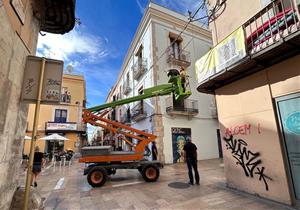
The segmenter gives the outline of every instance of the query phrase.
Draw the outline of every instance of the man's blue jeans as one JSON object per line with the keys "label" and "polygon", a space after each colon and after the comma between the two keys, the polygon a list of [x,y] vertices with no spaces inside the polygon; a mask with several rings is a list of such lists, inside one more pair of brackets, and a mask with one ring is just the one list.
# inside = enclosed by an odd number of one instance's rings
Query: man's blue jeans
{"label": "man's blue jeans", "polygon": [[200,180],[198,171],[197,166],[197,160],[193,158],[187,158],[188,173],[189,175],[190,183],[193,184],[194,184],[193,174],[192,170],[194,169],[196,183],[197,183],[198,185]]}

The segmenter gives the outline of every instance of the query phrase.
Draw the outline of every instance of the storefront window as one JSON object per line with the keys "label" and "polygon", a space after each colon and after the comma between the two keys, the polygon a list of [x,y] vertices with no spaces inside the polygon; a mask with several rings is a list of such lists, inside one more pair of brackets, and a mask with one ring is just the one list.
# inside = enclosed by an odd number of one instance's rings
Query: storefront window
{"label": "storefront window", "polygon": [[284,139],[285,147],[289,164],[292,181],[294,190],[295,198],[300,201],[300,94],[293,94],[293,95],[282,97],[276,100],[277,103],[278,113]]}

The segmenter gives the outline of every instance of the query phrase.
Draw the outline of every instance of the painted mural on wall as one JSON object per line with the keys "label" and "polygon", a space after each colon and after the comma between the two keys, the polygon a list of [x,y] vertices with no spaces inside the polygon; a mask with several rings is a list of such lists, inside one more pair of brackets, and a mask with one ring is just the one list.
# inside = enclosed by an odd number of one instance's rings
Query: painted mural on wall
{"label": "painted mural on wall", "polygon": [[173,157],[173,163],[175,163],[184,162],[183,153],[183,148],[188,138],[191,138],[191,129],[189,128],[171,128],[172,136]]}
{"label": "painted mural on wall", "polygon": [[[266,175],[265,171],[265,167],[262,165],[262,161],[260,157],[260,153],[256,151],[252,151],[248,148],[248,144],[245,139],[238,138],[233,135],[249,135],[251,132],[251,124],[244,124],[242,125],[236,126],[232,128],[227,128],[225,131],[225,136],[222,138],[225,142],[226,149],[230,151],[233,157],[236,161],[236,165],[240,166],[243,169],[245,176],[258,179],[260,181],[264,184],[266,191],[270,190],[269,189],[268,181],[272,181],[272,178]],[[258,124],[256,132],[261,133],[260,124]]]}

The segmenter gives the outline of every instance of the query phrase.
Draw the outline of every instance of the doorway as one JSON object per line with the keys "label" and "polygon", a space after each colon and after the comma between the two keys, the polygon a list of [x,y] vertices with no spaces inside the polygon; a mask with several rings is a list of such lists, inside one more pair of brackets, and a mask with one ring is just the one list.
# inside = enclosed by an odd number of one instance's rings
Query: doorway
{"label": "doorway", "polygon": [[221,141],[221,136],[220,129],[217,129],[217,138],[218,146],[219,158],[223,158],[222,146]]}
{"label": "doorway", "polygon": [[277,111],[278,119],[281,130],[283,141],[284,150],[286,159],[290,185],[294,202],[297,207],[300,207],[300,93],[296,93],[298,94],[293,94],[281,97],[275,99]]}

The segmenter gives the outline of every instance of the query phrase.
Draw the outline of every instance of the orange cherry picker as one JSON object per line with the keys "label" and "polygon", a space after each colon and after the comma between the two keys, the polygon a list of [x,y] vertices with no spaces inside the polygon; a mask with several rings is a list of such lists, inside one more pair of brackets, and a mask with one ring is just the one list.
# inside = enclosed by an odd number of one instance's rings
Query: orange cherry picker
{"label": "orange cherry picker", "polygon": [[[81,151],[82,156],[78,162],[86,163],[86,167],[84,170],[84,175],[87,175],[87,180],[90,185],[94,187],[102,186],[106,182],[108,174],[109,175],[115,174],[117,169],[138,169],[145,181],[149,182],[153,182],[157,180],[159,176],[159,169],[163,165],[158,161],[150,161],[144,160],[144,150],[147,145],[156,139],[155,135],[142,131],[112,120],[105,118],[105,115],[109,113],[109,109],[117,107],[117,106],[126,104],[152,97],[173,94],[176,101],[177,100],[181,100],[190,96],[191,94],[188,83],[183,84],[182,81],[188,81],[182,79],[177,69],[170,69],[167,74],[169,78],[168,84],[164,84],[153,87],[152,88],[144,89],[144,94],[116,101],[87,109],[83,111],[83,119],[84,123],[88,123],[94,126],[98,126],[111,131],[115,134],[119,134],[126,143],[131,146],[133,151],[111,151],[111,146],[99,146],[83,147]],[[136,139],[138,143],[135,145],[127,138]]]}

